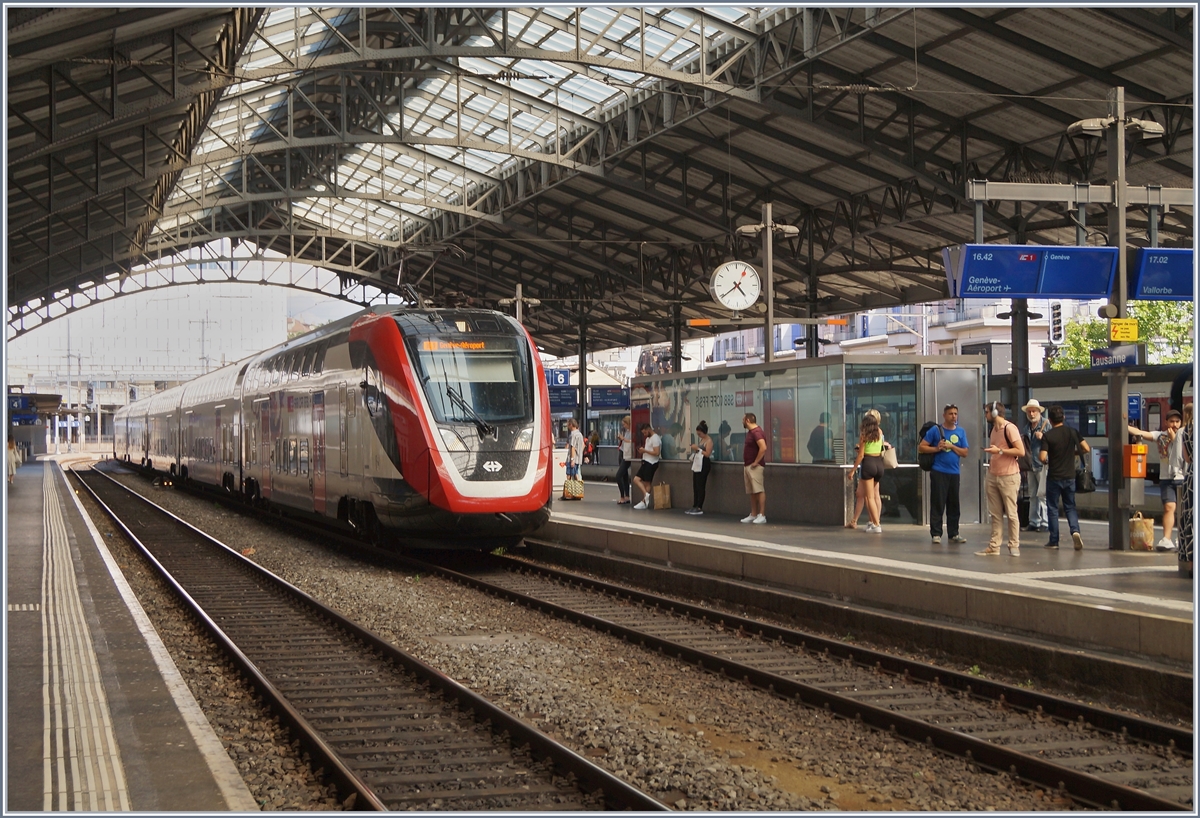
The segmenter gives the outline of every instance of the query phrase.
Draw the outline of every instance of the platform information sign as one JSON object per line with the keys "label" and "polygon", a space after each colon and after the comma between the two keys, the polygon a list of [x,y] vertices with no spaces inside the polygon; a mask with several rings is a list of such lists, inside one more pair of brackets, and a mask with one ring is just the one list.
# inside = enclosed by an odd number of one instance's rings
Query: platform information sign
{"label": "platform information sign", "polygon": [[549,393],[550,407],[552,411],[567,409],[575,409],[578,405],[578,387],[550,386]]}
{"label": "platform information sign", "polygon": [[1141,419],[1142,413],[1142,397],[1140,393],[1128,393],[1128,417],[1130,421],[1136,421]]}
{"label": "platform information sign", "polygon": [[545,375],[548,386],[568,386],[570,383],[570,371],[566,369],[545,369]]}
{"label": "platform information sign", "polygon": [[942,250],[951,296],[969,298],[1025,298],[1055,296],[1085,299],[1107,297],[1110,293],[1117,260],[1117,249],[1108,247],[1044,246],[1034,245],[968,245]]}
{"label": "platform information sign", "polygon": [[1135,254],[1129,277],[1129,298],[1137,300],[1176,300],[1189,301],[1193,300],[1195,269],[1192,248],[1139,248]]}
{"label": "platform information sign", "polygon": [[590,408],[596,409],[603,408],[612,408],[629,409],[630,405],[629,390],[621,387],[592,387],[590,391]]}

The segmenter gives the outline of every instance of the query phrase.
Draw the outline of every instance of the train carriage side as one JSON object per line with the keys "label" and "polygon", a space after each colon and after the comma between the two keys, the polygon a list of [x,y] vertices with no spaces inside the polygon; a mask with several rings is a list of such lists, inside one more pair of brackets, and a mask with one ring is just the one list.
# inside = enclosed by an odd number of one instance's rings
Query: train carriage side
{"label": "train carriage side", "polygon": [[189,479],[233,492],[241,483],[241,416],[240,385],[247,363],[243,361],[222,368],[184,384],[180,407],[180,423],[181,445],[179,471],[181,479]]}
{"label": "train carriage side", "polygon": [[244,469],[241,489],[250,499],[266,501],[319,517],[332,516],[327,508],[328,406],[333,378],[327,370],[326,358],[331,348],[336,348],[339,334],[344,344],[345,332],[338,333],[337,324],[265,351],[248,362],[243,378],[242,398]]}
{"label": "train carriage side", "polygon": [[183,386],[176,386],[154,395],[147,400],[147,450],[144,466],[176,475],[179,463],[180,402],[183,392]]}

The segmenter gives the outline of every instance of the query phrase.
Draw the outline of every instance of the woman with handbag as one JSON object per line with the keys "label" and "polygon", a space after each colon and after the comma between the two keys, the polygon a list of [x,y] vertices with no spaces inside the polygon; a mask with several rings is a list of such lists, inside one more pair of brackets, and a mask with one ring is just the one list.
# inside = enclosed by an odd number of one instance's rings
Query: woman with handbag
{"label": "woman with handbag", "polygon": [[[865,529],[869,533],[883,533],[880,521],[882,505],[879,487],[884,471],[883,452],[893,447],[885,441],[880,425],[880,414],[874,410],[869,410],[863,417],[860,427],[860,438],[856,448],[857,452],[854,466],[861,474],[859,486],[868,512],[869,521]],[[855,472],[850,472],[847,478],[852,480]],[[857,522],[857,513],[853,522]],[[862,507],[856,507],[857,512]]]}
{"label": "woman with handbag", "polygon": [[706,421],[701,420],[695,430],[698,436],[698,442],[690,445],[691,450],[694,500],[693,507],[684,513],[691,515],[702,515],[706,492],[706,484],[711,468],[711,461],[714,444],[713,439],[709,435]]}

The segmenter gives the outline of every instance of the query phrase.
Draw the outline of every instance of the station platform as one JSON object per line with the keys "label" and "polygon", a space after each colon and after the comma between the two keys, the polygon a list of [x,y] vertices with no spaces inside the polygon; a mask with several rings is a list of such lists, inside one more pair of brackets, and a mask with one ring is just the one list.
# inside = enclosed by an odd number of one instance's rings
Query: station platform
{"label": "station platform", "polygon": [[690,486],[680,509],[635,511],[632,505],[618,505],[615,485],[585,482],[585,499],[575,502],[555,501],[550,521],[532,538],[623,558],[711,573],[804,594],[928,618],[962,622],[1015,634],[1026,634],[1065,646],[1098,648],[1120,654],[1189,665],[1193,663],[1194,583],[1179,569],[1176,553],[1108,551],[1108,522],[1081,520],[1084,550],[1075,551],[1064,519],[1059,550],[1046,549],[1047,534],[1022,531],[1020,556],[975,556],[986,547],[991,525],[962,525],[966,544],[933,544],[927,527],[883,521],[883,533],[789,523],[770,523],[772,505],[800,500],[767,495],[767,524],[742,524],[739,517],[726,514],[685,515]]}
{"label": "station platform", "polygon": [[87,518],[58,463],[49,458],[23,463],[7,490],[6,529],[7,811],[256,811],[260,809],[206,719],[91,521]]}

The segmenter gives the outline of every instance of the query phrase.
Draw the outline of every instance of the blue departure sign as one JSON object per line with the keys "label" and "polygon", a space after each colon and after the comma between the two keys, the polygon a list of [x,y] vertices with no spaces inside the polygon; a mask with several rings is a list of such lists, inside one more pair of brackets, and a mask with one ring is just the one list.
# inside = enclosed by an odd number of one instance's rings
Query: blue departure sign
{"label": "blue departure sign", "polygon": [[629,390],[621,387],[592,387],[590,391],[590,407],[595,409],[604,408],[612,408],[629,409],[630,403]]}
{"label": "blue departure sign", "polygon": [[570,385],[570,371],[566,369],[545,369],[545,375],[548,386],[566,386]]}
{"label": "blue departure sign", "polygon": [[1195,271],[1192,248],[1139,248],[1135,254],[1133,266],[1129,276],[1129,298],[1137,300],[1172,300],[1189,301],[1193,300]]}
{"label": "blue departure sign", "polygon": [[1029,246],[983,245],[966,245],[963,255],[963,269],[958,288],[958,297],[1020,298],[1036,296],[1044,248]]}
{"label": "blue departure sign", "polygon": [[1117,249],[1108,247],[1047,246],[1041,245],[968,245],[942,250],[952,297],[977,298],[1026,298],[1053,296],[1087,299],[1109,296],[1117,264]]}
{"label": "blue departure sign", "polygon": [[1078,298],[1108,297],[1112,291],[1113,278],[1117,268],[1118,249],[1114,247],[1056,247],[1045,249],[1041,280],[1038,290],[1038,295],[1055,295]]}
{"label": "blue departure sign", "polygon": [[552,386],[548,389],[551,410],[554,411],[566,409],[575,409],[578,405],[578,387],[571,387]]}

